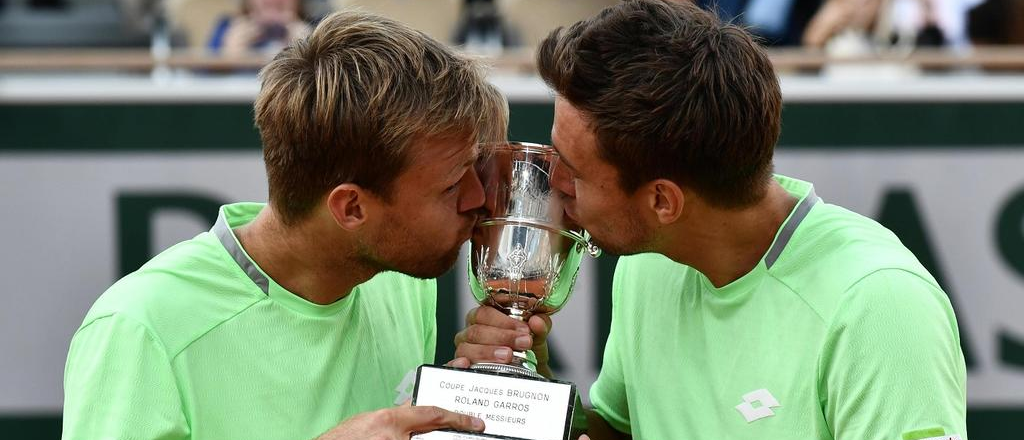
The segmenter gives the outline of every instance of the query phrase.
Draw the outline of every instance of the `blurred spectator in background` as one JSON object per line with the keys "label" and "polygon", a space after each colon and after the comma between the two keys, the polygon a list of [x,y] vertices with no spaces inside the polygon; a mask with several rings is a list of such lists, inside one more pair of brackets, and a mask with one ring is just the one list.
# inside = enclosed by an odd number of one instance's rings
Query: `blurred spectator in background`
{"label": "blurred spectator in background", "polygon": [[0,0],[0,48],[58,48],[62,49],[83,48],[140,48],[149,45],[152,20],[146,16],[155,0]]}
{"label": "blurred spectator in background", "polygon": [[963,47],[968,43],[965,18],[967,10],[981,0],[827,0],[811,20],[803,36],[803,45],[810,47],[824,48],[832,53],[844,55],[869,53],[892,48],[909,50],[915,47]]}
{"label": "blurred spectator in background", "polygon": [[909,49],[914,47],[935,46],[963,47],[968,44],[966,25],[967,10],[982,0],[694,0],[703,8],[715,12],[723,20],[747,26],[768,46],[804,46],[824,49],[839,54],[855,54],[893,48]]}
{"label": "blurred spectator in background", "polygon": [[494,0],[465,0],[458,24],[454,34],[453,42],[464,47],[467,51],[485,54],[496,54],[501,52],[503,48],[520,46],[520,40],[516,32],[508,26],[502,14]]}
{"label": "blurred spectator in background", "polygon": [[1012,44],[1019,45],[1024,44],[1024,0],[987,0],[970,10],[967,20],[968,33],[973,44],[980,45],[1003,45]]}
{"label": "blurred spectator in background", "polygon": [[[771,46],[796,46],[801,44],[802,35],[812,17],[820,7],[824,0],[697,0],[696,3],[704,9],[715,12],[724,21],[750,26],[750,31],[761,37],[764,44]],[[685,2],[689,0],[674,0],[678,2]]]}
{"label": "blurred spectator in background", "polygon": [[301,0],[243,0],[240,15],[221,18],[217,24],[208,44],[209,49],[215,52],[231,55],[257,51],[275,53],[287,46],[290,41],[304,37],[310,32],[309,18],[305,14]]}
{"label": "blurred spectator in background", "polygon": [[606,7],[619,3],[622,0],[496,0],[500,12],[505,22],[517,32],[524,47],[535,48],[548,34],[554,28],[571,24],[575,22],[595,15]]}

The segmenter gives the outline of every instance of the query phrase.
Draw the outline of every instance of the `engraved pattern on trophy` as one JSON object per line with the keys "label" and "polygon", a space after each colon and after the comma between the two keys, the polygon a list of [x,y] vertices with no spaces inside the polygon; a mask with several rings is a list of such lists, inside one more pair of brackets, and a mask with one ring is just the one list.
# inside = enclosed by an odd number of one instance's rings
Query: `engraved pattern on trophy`
{"label": "engraved pattern on trophy", "polygon": [[509,268],[509,277],[510,285],[516,285],[522,280],[523,274],[523,266],[526,261],[527,256],[523,250],[522,243],[516,243],[512,252],[506,257]]}
{"label": "engraved pattern on trophy", "polygon": [[510,217],[547,223],[551,222],[552,213],[548,212],[550,206],[548,202],[551,197],[550,174],[527,157],[529,153],[521,153],[516,155],[518,159],[513,163],[512,182],[510,189],[512,194],[509,198],[510,207],[509,211]]}

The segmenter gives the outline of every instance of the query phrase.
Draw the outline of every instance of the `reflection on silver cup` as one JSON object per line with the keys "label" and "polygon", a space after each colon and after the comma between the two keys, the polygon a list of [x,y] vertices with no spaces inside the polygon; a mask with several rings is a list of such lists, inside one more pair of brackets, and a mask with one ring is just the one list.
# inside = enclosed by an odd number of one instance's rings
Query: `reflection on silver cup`
{"label": "reflection on silver cup", "polygon": [[[601,250],[589,242],[588,234],[569,220],[565,215],[559,194],[551,186],[552,175],[561,171],[557,152],[551,146],[516,142],[485,144],[477,167],[486,195],[485,214],[475,228],[471,242],[469,273],[471,291],[479,303],[496,307],[516,319],[525,320],[534,313],[553,313],[565,306],[573,287],[584,251],[597,258]],[[472,368],[538,377],[534,367],[523,352],[515,352],[520,365],[477,364]]]}

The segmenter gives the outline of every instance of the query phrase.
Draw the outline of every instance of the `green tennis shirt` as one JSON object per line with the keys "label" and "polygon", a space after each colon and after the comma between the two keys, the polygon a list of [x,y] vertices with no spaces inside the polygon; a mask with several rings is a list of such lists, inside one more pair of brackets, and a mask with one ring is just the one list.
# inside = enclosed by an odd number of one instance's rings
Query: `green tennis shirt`
{"label": "green tennis shirt", "polygon": [[772,439],[912,440],[936,438],[965,440],[965,369],[956,320],[947,296],[909,250],[888,230],[869,219],[818,199],[809,183],[779,176],[775,179],[799,201],[767,252],[753,270],[724,287],[715,288],[702,273],[653,253],[621,258],[613,282],[613,318],[602,369],[590,395],[595,410],[615,428],[640,439]]}
{"label": "green tennis shirt", "polygon": [[72,340],[65,372],[64,439],[185,439],[208,440],[245,439],[310,440],[354,414],[392,406],[407,374],[421,364],[434,362],[436,283],[386,272],[355,288],[346,298],[329,305],[315,305],[287,291],[272,280],[245,254],[231,229],[250,222],[264,206],[260,204],[236,204],[223,207],[214,229],[170,248],[112,286],[95,303]]}

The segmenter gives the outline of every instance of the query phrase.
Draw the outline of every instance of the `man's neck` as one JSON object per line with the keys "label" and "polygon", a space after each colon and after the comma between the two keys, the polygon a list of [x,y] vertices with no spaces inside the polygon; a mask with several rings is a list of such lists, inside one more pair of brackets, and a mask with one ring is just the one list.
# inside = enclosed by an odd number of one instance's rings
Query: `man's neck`
{"label": "man's neck", "polygon": [[311,219],[289,227],[282,223],[269,205],[250,223],[234,230],[243,248],[258,266],[273,280],[288,291],[313,303],[324,305],[333,303],[346,297],[355,286],[372,278],[377,272],[358,262],[351,247],[342,245],[334,246],[325,245],[324,241],[329,240],[330,232],[319,230],[317,219]]}
{"label": "man's neck", "polygon": [[764,198],[753,206],[739,210],[724,210],[703,206],[691,214],[681,225],[686,230],[664,243],[660,252],[675,261],[691,266],[707,276],[714,286],[722,287],[740,278],[755,267],[769,249],[776,234],[798,201],[773,179]]}

